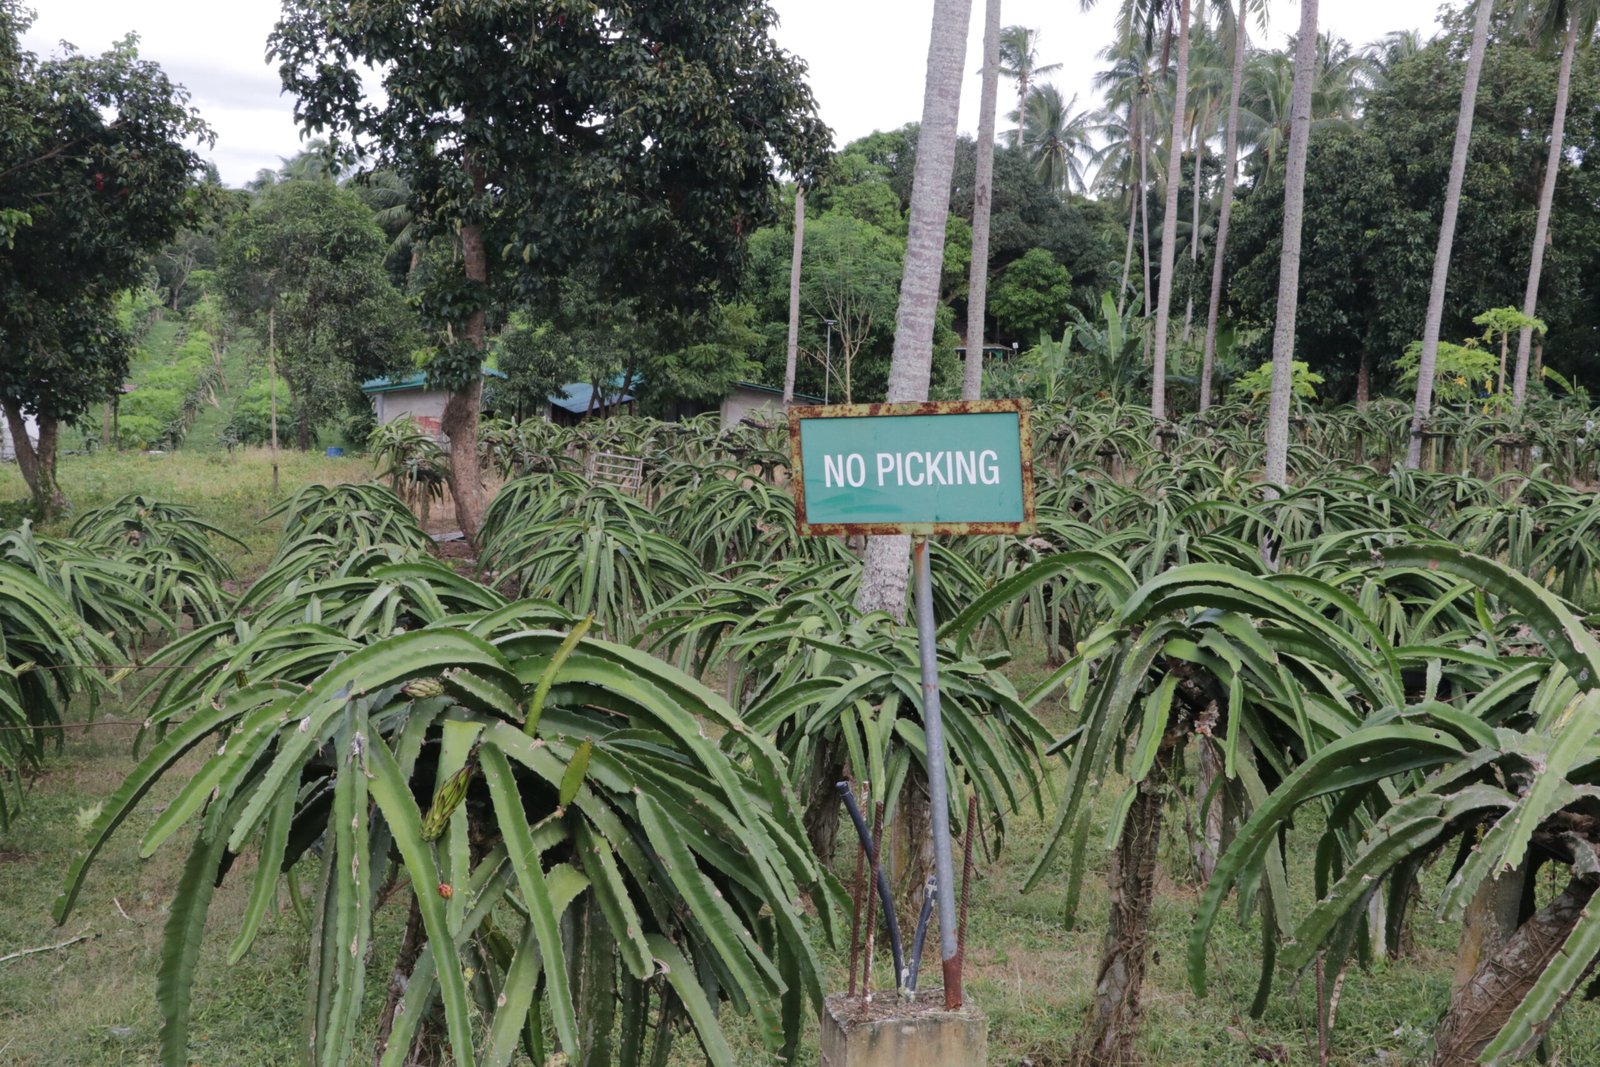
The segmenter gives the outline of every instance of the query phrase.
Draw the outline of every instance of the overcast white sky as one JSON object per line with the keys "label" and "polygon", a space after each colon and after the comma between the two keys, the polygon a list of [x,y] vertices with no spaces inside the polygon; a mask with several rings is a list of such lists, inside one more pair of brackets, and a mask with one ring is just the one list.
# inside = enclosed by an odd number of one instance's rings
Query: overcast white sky
{"label": "overcast white sky", "polygon": [[[62,39],[96,53],[129,31],[139,33],[142,54],[157,61],[193,94],[193,102],[219,135],[213,155],[225,181],[236,186],[299,150],[299,133],[292,119],[292,100],[281,96],[276,73],[265,61],[265,41],[280,8],[273,0],[33,0],[39,15],[25,42],[35,53],[53,53]],[[932,0],[772,0],[781,17],[779,43],[806,60],[821,113],[840,145],[874,130],[895,128],[920,116]],[[1102,0],[1097,11],[1082,15],[1078,0],[1005,0],[1004,22],[1040,28],[1043,59],[1064,64],[1053,79],[1066,95],[1080,94],[1080,106],[1092,100],[1091,77],[1100,64],[1095,55],[1108,39],[1116,0]],[[1396,29],[1434,30],[1439,0],[1332,0],[1321,5],[1323,26],[1360,45]],[[1298,2],[1271,0],[1270,43],[1278,47],[1298,25]],[[982,0],[975,0],[967,67],[974,72],[981,62]],[[969,74],[961,119],[962,129],[970,133],[976,126],[978,78]]]}

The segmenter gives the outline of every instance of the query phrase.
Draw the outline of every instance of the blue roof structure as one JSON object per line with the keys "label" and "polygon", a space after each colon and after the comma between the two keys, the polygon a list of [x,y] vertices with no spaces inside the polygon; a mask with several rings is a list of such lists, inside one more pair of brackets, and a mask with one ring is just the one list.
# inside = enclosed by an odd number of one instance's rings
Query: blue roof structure
{"label": "blue roof structure", "polygon": [[[427,375],[425,371],[416,371],[400,378],[380,377],[363,382],[361,388],[365,394],[372,394],[403,390],[428,388]],[[495,369],[484,366],[481,371],[485,376],[506,380],[508,375]]]}
{"label": "blue roof structure", "polygon": [[[577,415],[588,414],[595,391],[591,383],[569,383],[562,386],[558,393],[550,394],[549,399],[552,404],[570,413]],[[635,399],[632,394],[621,393],[623,383],[620,377],[612,380],[611,385],[615,391],[607,390],[602,398],[607,406],[630,402]]]}

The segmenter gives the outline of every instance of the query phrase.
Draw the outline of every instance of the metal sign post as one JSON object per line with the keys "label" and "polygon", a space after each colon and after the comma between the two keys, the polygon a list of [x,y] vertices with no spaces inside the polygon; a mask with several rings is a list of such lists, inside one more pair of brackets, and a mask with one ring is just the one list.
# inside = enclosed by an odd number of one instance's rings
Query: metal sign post
{"label": "metal sign post", "polygon": [[932,585],[929,545],[926,536],[917,536],[913,543],[915,579],[915,610],[919,641],[924,720],[927,750],[928,783],[938,900],[938,913],[946,1009],[955,1010],[964,1003],[962,984],[962,960],[956,932],[955,884],[951,846],[948,786],[946,774],[946,748],[943,730],[938,677],[937,634],[932,605]]}
{"label": "metal sign post", "polygon": [[957,1010],[964,1003],[951,839],[946,750],[940,702],[937,641],[928,536],[942,533],[963,535],[1031,532],[1035,523],[1028,404],[1024,401],[974,401],[944,403],[864,405],[790,409],[789,417],[797,510],[801,534],[912,534],[916,623],[918,631],[930,805],[946,1009]]}

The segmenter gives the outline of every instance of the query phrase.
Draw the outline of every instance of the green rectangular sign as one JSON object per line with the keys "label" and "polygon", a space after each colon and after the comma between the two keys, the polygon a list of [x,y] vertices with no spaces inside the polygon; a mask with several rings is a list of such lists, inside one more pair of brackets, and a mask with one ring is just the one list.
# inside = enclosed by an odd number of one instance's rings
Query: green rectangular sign
{"label": "green rectangular sign", "polygon": [[1033,526],[1032,454],[1026,402],[1010,400],[911,404],[848,405],[791,409],[789,416],[800,530],[805,534],[869,533],[960,534],[1032,532]]}

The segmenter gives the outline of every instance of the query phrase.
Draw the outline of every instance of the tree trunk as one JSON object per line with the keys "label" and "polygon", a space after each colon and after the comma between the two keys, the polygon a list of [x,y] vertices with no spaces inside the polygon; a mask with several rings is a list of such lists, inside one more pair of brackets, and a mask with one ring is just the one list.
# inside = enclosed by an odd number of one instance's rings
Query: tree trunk
{"label": "tree trunk", "polygon": [[[1564,128],[1570,92],[1571,77],[1578,36],[1579,15],[1568,9],[1569,25],[1563,48],[1551,138],[1541,193],[1523,309],[1525,315],[1531,317],[1535,315],[1555,190],[1564,147]],[[1513,406],[1520,409],[1525,401],[1532,327],[1525,324],[1519,334],[1516,367],[1513,382]]]}
{"label": "tree trunk", "polygon": [[967,323],[967,347],[962,394],[963,400],[976,400],[982,397],[986,308],[994,145],[999,71],[999,41],[1001,17],[1001,0],[987,0],[984,39],[984,58],[976,155]]}
{"label": "tree trunk", "polygon": [[1417,390],[1405,465],[1407,469],[1417,469],[1420,463],[1423,434],[1430,412],[1436,362],[1453,241],[1472,130],[1476,95],[1481,73],[1493,0],[1479,0],[1471,47],[1458,115],[1458,122],[1440,232],[1434,265],[1418,370]]}
{"label": "tree trunk", "polygon": [[1193,845],[1196,864],[1203,884],[1209,884],[1224,847],[1224,837],[1226,784],[1224,761],[1216,746],[1203,737],[1198,744],[1198,772],[1196,782],[1196,794],[1201,807]]}
{"label": "tree trunk", "polygon": [[1501,337],[1500,360],[1496,392],[1502,395],[1505,391],[1508,365],[1508,345],[1509,333],[1503,331]]}
{"label": "tree trunk", "polygon": [[[1466,1067],[1477,1064],[1481,1052],[1496,1035],[1543,971],[1553,962],[1596,891],[1596,882],[1587,876],[1572,879],[1560,895],[1522,924],[1506,942],[1479,966],[1469,982],[1452,996],[1450,1005],[1435,1034],[1434,1067]],[[1559,1016],[1559,1007],[1535,1025],[1531,1046],[1515,1051],[1507,1062],[1525,1057]]]}
{"label": "tree trunk", "polygon": [[[482,403],[482,375],[474,366],[469,385],[449,396],[441,421],[441,430],[449,439],[450,447],[447,479],[455,506],[457,520],[468,543],[476,550],[484,506],[477,451],[479,421]],[[468,280],[480,286],[487,284],[487,261],[481,224],[465,222],[460,229],[465,272]],[[481,353],[485,343],[485,312],[480,307],[470,313],[466,323],[465,339],[470,346]],[[483,176],[469,164],[468,171],[476,193],[481,195],[485,187]]]}
{"label": "tree trunk", "polygon": [[[935,0],[928,57],[925,96],[914,174],[903,275],[887,394],[888,402],[926,401],[930,384],[933,331],[938,302],[948,208],[971,0]],[[860,612],[887,611],[897,619],[904,619],[910,544],[907,535],[871,537],[855,606]]]}
{"label": "tree trunk", "polygon": [[1369,349],[1363,347],[1359,359],[1356,395],[1356,405],[1358,410],[1365,411],[1370,402],[1371,376],[1371,354]]}
{"label": "tree trunk", "polygon": [[1300,265],[1305,182],[1311,123],[1311,108],[1317,49],[1318,0],[1302,0],[1291,109],[1290,138],[1286,162],[1284,219],[1276,318],[1272,352],[1273,369],[1266,437],[1265,476],[1269,495],[1276,495],[1277,487],[1287,485],[1288,437]]}
{"label": "tree trunk", "polygon": [[1075,1044],[1071,1061],[1085,1067],[1117,1067],[1139,1061],[1135,1045],[1142,1012],[1142,987],[1147,965],[1163,812],[1163,792],[1176,751],[1176,740],[1164,738],[1154,763],[1128,813],[1113,858],[1109,879],[1111,902],[1107,931],[1097,971],[1094,1001]]}
{"label": "tree trunk", "polygon": [[391,972],[385,995],[385,1003],[380,1013],[372,1067],[381,1067],[383,1058],[387,1050],[395,1019],[414,968],[426,941],[419,904],[415,892],[411,892],[410,908],[399,951]]}
{"label": "tree trunk", "polygon": [[[1122,315],[1125,310],[1130,277],[1132,256],[1140,214],[1140,198],[1138,177],[1134,175],[1134,187],[1129,190],[1130,211],[1124,264],[1118,300],[1118,315]],[[1139,137],[1139,120],[1140,112],[1136,101],[1130,102],[1128,122],[1130,147],[1131,151],[1138,153]]]}
{"label": "tree trunk", "polygon": [[1200,385],[1199,409],[1203,412],[1210,407],[1215,363],[1215,353],[1224,270],[1224,260],[1238,175],[1238,130],[1245,61],[1248,48],[1248,36],[1244,5],[1240,3],[1236,15],[1234,57],[1225,140],[1225,161],[1219,220],[1214,246],[1214,259]]}
{"label": "tree trunk", "polygon": [[[835,859],[842,806],[834,784],[845,779],[847,774],[860,773],[861,768],[846,767],[840,741],[825,742],[815,754],[811,769],[806,805],[802,818],[808,839],[816,856],[827,866]],[[871,821],[871,809],[865,809],[869,825]],[[870,783],[871,788],[875,793],[880,783]]]}
{"label": "tree trunk", "polygon": [[[1020,149],[1023,144],[1026,121],[1026,103],[1029,87],[1029,78],[1026,68],[1019,73],[1018,119],[1014,139],[1014,147]],[[1025,66],[1028,58],[1024,56],[1018,66]]]}
{"label": "tree trunk", "polygon": [[794,229],[789,298],[789,315],[785,374],[783,390],[783,402],[786,406],[792,403],[796,376],[798,351],[798,335],[800,315],[800,295],[804,233],[804,218],[805,190],[797,181],[794,214]]}
{"label": "tree trunk", "polygon": [[[884,855],[893,857],[891,886],[897,914],[904,924],[920,912],[927,880],[936,873],[932,817],[926,776],[914,769],[907,777],[902,788],[893,825],[886,828],[884,837],[893,839],[893,850],[885,850]],[[937,915],[933,915],[929,936],[936,956],[938,949]],[[953,841],[953,847],[959,857],[958,842]]]}
{"label": "tree trunk", "polygon": [[279,467],[277,421],[277,379],[275,353],[275,309],[269,308],[268,321],[268,364],[270,407],[270,434],[272,481],[272,490],[275,498],[279,492]]}
{"label": "tree trunk", "polygon": [[1452,984],[1452,997],[1459,996],[1470,984],[1488,958],[1516,932],[1526,872],[1525,866],[1483,881],[1464,914],[1462,937],[1457,952]]}
{"label": "tree trunk", "polygon": [[1197,119],[1194,137],[1194,149],[1195,153],[1191,191],[1191,246],[1190,250],[1191,272],[1187,295],[1182,337],[1185,345],[1189,344],[1192,328],[1194,299],[1193,286],[1194,279],[1198,276],[1199,262],[1203,158],[1205,142]]}
{"label": "tree trunk", "polygon": [[1157,300],[1152,375],[1151,411],[1157,423],[1166,419],[1165,380],[1171,305],[1173,290],[1183,147],[1190,45],[1189,32],[1191,0],[1180,0],[1172,126],[1170,130],[1165,206],[1162,231],[1161,268]]}
{"label": "tree trunk", "polygon": [[1151,294],[1151,246],[1148,214],[1149,200],[1148,153],[1143,142],[1144,136],[1144,126],[1148,118],[1149,101],[1146,96],[1141,102],[1139,157],[1139,206],[1142,234],[1142,258],[1143,284],[1141,317],[1145,327],[1143,337],[1143,349],[1146,359],[1150,354],[1150,335],[1149,324],[1152,307]]}
{"label": "tree trunk", "polygon": [[56,477],[56,457],[59,425],[56,419],[41,415],[36,417],[38,440],[37,446],[27,432],[26,419],[19,404],[9,399],[2,399],[0,404],[14,443],[15,455],[19,470],[30,490],[36,515],[42,520],[55,516],[65,505]]}

